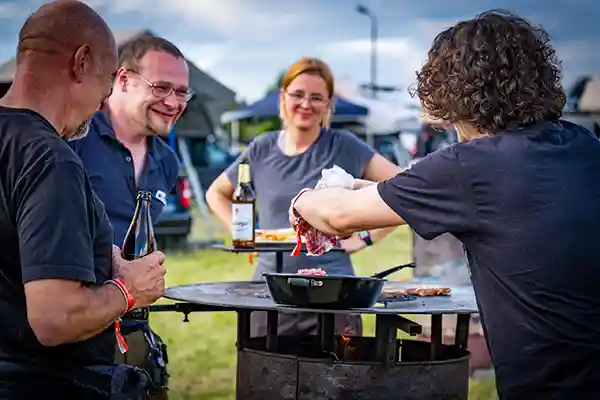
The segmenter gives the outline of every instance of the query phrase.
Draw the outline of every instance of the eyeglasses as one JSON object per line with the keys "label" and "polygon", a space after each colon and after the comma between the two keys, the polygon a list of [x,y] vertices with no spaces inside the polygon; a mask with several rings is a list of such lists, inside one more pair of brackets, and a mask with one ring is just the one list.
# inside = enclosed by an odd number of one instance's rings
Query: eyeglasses
{"label": "eyeglasses", "polygon": [[317,106],[322,105],[328,102],[328,99],[322,98],[324,97],[318,94],[306,95],[301,91],[296,91],[294,92],[285,92],[291,99],[293,103],[297,104],[301,104],[305,99],[311,104]]}
{"label": "eyeglasses", "polygon": [[146,79],[140,74],[136,71],[132,70],[127,70],[133,73],[143,82],[150,88],[153,95],[158,98],[165,98],[174,93],[177,100],[183,102],[187,102],[193,97],[194,93],[192,89],[188,88],[177,88],[173,87],[173,85],[166,82],[158,82],[154,83],[150,82]]}

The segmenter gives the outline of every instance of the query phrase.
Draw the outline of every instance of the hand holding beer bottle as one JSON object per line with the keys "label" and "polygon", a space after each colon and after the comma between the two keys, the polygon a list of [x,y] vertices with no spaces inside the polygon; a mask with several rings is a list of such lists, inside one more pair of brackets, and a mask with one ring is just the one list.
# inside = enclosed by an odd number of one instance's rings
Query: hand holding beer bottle
{"label": "hand holding beer bottle", "polygon": [[157,246],[153,231],[153,227],[150,212],[150,207],[152,196],[148,191],[138,191],[135,213],[124,240],[120,256],[116,245],[113,252],[113,274],[115,278],[120,278],[128,285],[135,302],[133,309],[124,318],[148,320],[149,311],[148,307],[161,297],[164,293],[165,285],[164,276],[166,272],[163,265],[165,257],[163,253],[157,251]]}
{"label": "hand holding beer bottle", "polygon": [[123,259],[121,255],[121,249],[117,246],[113,246],[113,279],[121,279],[128,286],[135,301],[134,309],[143,309],[151,305],[163,296],[165,287],[165,282],[164,278],[166,271],[164,265],[165,256],[162,252],[156,251],[142,258],[131,261]]}

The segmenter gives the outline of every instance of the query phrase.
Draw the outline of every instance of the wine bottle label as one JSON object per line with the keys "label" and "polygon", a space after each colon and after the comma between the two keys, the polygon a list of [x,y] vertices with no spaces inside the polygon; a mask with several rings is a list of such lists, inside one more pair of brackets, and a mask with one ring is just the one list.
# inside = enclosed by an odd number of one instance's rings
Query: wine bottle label
{"label": "wine bottle label", "polygon": [[254,231],[253,216],[253,204],[236,203],[232,205],[232,240],[252,240]]}

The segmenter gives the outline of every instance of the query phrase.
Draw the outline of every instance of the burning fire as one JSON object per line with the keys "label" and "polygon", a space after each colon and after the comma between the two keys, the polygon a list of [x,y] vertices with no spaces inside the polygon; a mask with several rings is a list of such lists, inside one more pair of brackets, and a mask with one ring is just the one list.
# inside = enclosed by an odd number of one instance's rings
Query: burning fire
{"label": "burning fire", "polygon": [[341,355],[342,360],[349,361],[357,360],[357,356],[356,347],[351,345],[350,344],[351,339],[343,334],[342,334],[340,339]]}

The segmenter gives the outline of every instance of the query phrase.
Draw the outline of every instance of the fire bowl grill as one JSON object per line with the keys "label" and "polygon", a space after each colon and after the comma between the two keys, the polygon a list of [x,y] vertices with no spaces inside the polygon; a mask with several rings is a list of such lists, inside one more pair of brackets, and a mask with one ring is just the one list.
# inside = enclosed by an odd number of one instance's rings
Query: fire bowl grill
{"label": "fire bowl grill", "polygon": [[402,400],[468,400],[468,384],[469,352],[458,347],[442,345],[441,351],[435,361],[430,360],[431,345],[427,342],[412,340],[396,340],[397,360],[388,366],[376,360],[376,339],[371,337],[351,337],[344,347],[342,337],[337,336],[335,352],[322,351],[320,337],[310,336],[300,339],[296,337],[280,336],[275,351],[267,351],[267,337],[252,338],[244,349],[238,349],[237,398],[251,400]]}
{"label": "fire bowl grill", "polygon": [[[153,306],[154,311],[176,311],[184,313],[184,323],[191,312],[237,312],[237,338],[238,362],[236,400],[286,400],[291,399],[314,400],[385,400],[389,399],[412,400],[466,400],[468,395],[469,363],[470,354],[467,349],[470,315],[478,312],[474,293],[471,287],[452,287],[452,296],[426,297],[410,301],[386,302],[384,307],[378,306],[367,309],[336,310],[304,309],[280,305],[273,302],[264,282],[219,282],[178,286],[167,289],[165,297],[182,303]],[[354,351],[340,352],[340,338],[335,331],[335,318],[337,314],[371,314],[375,316],[375,337],[351,337],[349,345],[354,347]],[[295,312],[312,313],[319,318],[316,336],[303,339],[281,335],[278,328],[279,312],[286,313]],[[429,315],[431,319],[431,341],[397,340],[398,329],[411,336],[422,334],[422,326],[403,315]],[[457,315],[454,345],[443,344],[442,317],[445,313]],[[267,312],[266,337],[253,337],[250,333],[252,312]],[[407,284],[399,282],[388,282],[399,289]]]}

